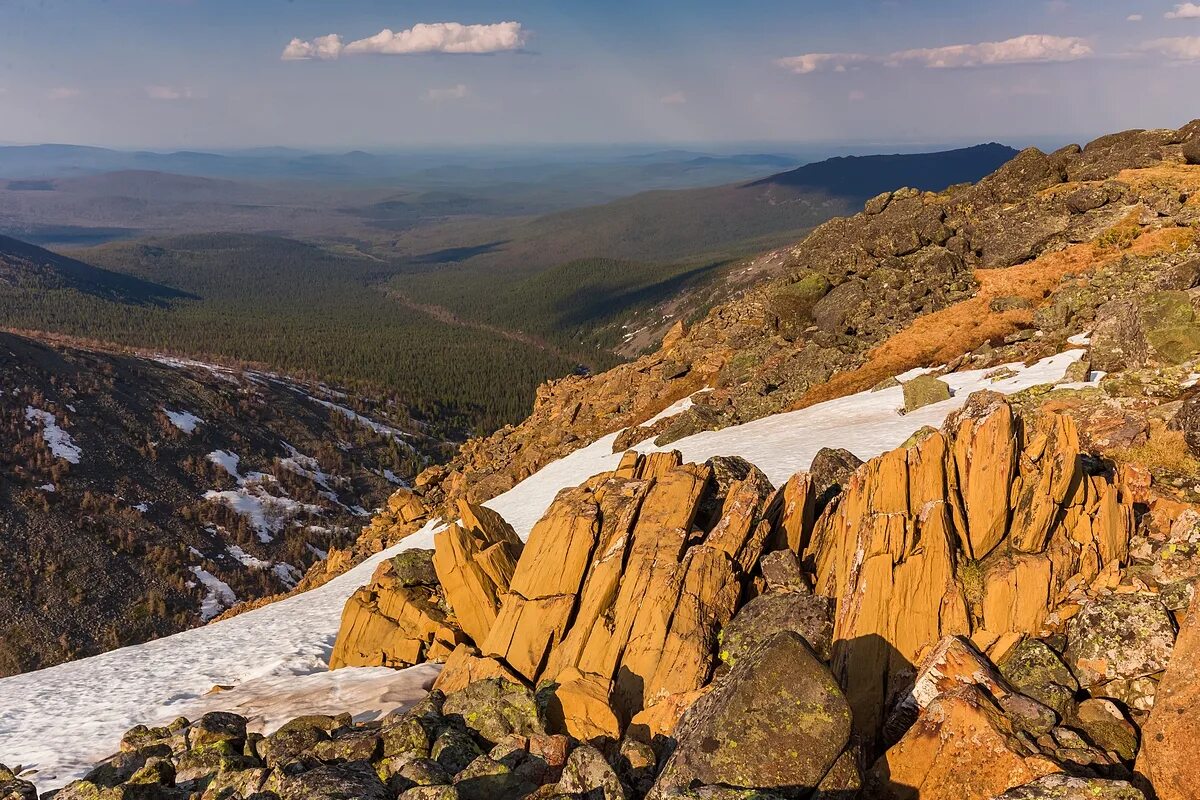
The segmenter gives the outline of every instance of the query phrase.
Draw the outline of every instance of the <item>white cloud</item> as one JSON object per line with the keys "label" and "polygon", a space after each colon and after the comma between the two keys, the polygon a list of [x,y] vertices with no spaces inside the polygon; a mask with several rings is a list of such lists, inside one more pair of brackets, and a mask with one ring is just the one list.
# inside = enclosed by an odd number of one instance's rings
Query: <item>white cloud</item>
{"label": "white cloud", "polygon": [[285,48],[281,56],[282,60],[307,60],[311,59],[330,60],[337,59],[343,49],[341,37],[337,34],[329,34],[329,35],[317,37],[310,41],[305,41],[294,37]]}
{"label": "white cloud", "polygon": [[797,74],[807,74],[827,71],[844,72],[850,67],[877,60],[871,56],[854,53],[810,53],[791,57],[780,58],[775,61],[776,65],[789,70]]}
{"label": "white cloud", "polygon": [[47,97],[52,100],[65,100],[74,98],[80,96],[80,89],[69,87],[57,87],[52,89],[47,93]]}
{"label": "white cloud", "polygon": [[930,68],[965,68],[987,66],[1032,63],[1064,62],[1085,58],[1093,54],[1092,46],[1083,38],[1031,34],[997,42],[988,42],[899,51],[885,56],[872,56],[855,53],[815,53],[779,59],[774,63],[799,74],[827,71],[843,72],[849,68],[867,63],[879,63],[891,66],[915,65]]}
{"label": "white cloud", "polygon": [[931,68],[958,68],[1012,64],[1073,61],[1092,55],[1092,49],[1086,40],[1078,37],[1065,37],[1032,34],[997,42],[989,42],[903,51],[892,54],[885,62],[889,64],[914,63]]}
{"label": "white cloud", "polygon": [[1193,36],[1189,37],[1172,37],[1156,39],[1145,43],[1142,49],[1160,54],[1170,59],[1181,61],[1200,61],[1200,36]]}
{"label": "white cloud", "polygon": [[1167,19],[1200,19],[1200,4],[1190,2],[1187,2],[1176,5],[1173,11],[1167,12],[1163,15]]}
{"label": "white cloud", "polygon": [[519,22],[508,21],[492,24],[465,24],[454,22],[420,23],[401,31],[383,30],[373,36],[343,44],[341,35],[331,34],[308,41],[295,38],[284,48],[282,60],[304,60],[309,59],[332,60],[344,54],[373,54],[400,55],[434,53],[459,54],[483,54],[519,50],[525,45],[528,35]]}
{"label": "white cloud", "polygon": [[686,104],[687,100],[686,94],[681,91],[676,91],[660,98],[660,102],[665,105],[681,105]]}
{"label": "white cloud", "polygon": [[451,87],[441,88],[431,88],[426,91],[425,98],[427,101],[436,102],[460,100],[467,98],[470,94],[469,87],[461,83]]}
{"label": "white cloud", "polygon": [[179,88],[162,85],[153,85],[145,87],[146,95],[153,100],[172,101],[190,99],[194,97],[193,91],[189,88]]}
{"label": "white cloud", "polygon": [[1130,22],[1141,22],[1144,18],[1142,14],[1138,14],[1134,13],[1127,16],[1126,20]]}

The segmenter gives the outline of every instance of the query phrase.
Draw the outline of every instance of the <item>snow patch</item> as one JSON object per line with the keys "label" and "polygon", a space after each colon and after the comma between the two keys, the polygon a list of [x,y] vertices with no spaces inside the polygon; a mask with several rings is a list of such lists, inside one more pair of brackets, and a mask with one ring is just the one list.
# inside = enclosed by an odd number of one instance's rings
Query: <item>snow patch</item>
{"label": "snow patch", "polygon": [[288,497],[279,497],[269,494],[258,482],[238,489],[221,491],[209,490],[203,495],[203,499],[223,503],[235,512],[244,517],[255,531],[260,542],[267,543],[293,519],[301,514],[318,515],[324,513],[324,509],[317,505],[303,503]]}
{"label": "snow patch", "polygon": [[206,455],[207,460],[221,467],[232,477],[240,483],[242,483],[243,479],[239,471],[240,458],[237,454],[224,450],[216,450]]}
{"label": "snow patch", "polygon": [[185,434],[189,434],[193,433],[198,425],[204,423],[204,420],[189,412],[183,411],[174,411],[163,407],[162,410],[174,426]]}
{"label": "snow patch", "polygon": [[39,423],[42,428],[42,438],[55,457],[61,458],[72,464],[79,464],[82,451],[74,442],[70,434],[57,425],[56,416],[52,413],[38,409],[32,406],[27,406],[25,414],[27,421]]}
{"label": "snow patch", "polygon": [[207,593],[201,604],[201,619],[206,622],[218,615],[227,608],[237,603],[237,597],[229,586],[211,573],[198,566],[194,566],[189,569],[207,589]]}

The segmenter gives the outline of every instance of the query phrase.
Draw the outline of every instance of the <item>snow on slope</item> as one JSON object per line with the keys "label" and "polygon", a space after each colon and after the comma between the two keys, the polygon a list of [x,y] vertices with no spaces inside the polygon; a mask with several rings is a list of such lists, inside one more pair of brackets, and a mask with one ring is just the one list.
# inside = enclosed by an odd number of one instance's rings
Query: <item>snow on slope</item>
{"label": "snow on slope", "polygon": [[[432,671],[427,665],[400,672],[352,669],[324,673],[346,598],[367,581],[378,561],[407,548],[431,548],[438,525],[431,523],[404,541],[319,588],[227,620],[151,642],[0,681],[0,763],[37,768],[39,789],[45,791],[83,774],[90,764],[116,751],[121,734],[136,723],[163,724],[183,713],[191,718],[206,709],[236,706],[245,714],[261,716],[264,729],[308,710],[314,699],[343,702],[343,709],[355,714],[382,713],[418,698]],[[1013,364],[1014,377],[992,382],[982,370],[944,376],[955,397],[901,416],[902,394],[900,387],[859,394],[720,431],[700,433],[671,444],[689,461],[702,461],[713,455],[740,455],[759,466],[776,485],[807,466],[820,447],[845,447],[864,459],[892,449],[923,425],[937,426],[975,390],[985,388],[1007,393],[1058,380],[1083,351],[1072,349],[1029,366]],[[503,515],[524,539],[559,490],[617,465],[621,455],[611,453],[614,433],[550,465],[486,504]],[[231,685],[234,690],[203,697],[214,685]],[[658,450],[648,441],[637,448],[644,451]]]}

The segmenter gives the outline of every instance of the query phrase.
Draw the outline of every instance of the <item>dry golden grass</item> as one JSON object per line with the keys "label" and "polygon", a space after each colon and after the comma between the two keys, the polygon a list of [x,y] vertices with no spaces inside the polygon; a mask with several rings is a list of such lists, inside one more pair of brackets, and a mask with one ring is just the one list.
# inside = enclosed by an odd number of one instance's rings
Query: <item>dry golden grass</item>
{"label": "dry golden grass", "polygon": [[1161,421],[1151,421],[1147,443],[1113,452],[1113,458],[1119,462],[1138,464],[1153,472],[1194,477],[1200,475],[1200,463],[1190,453],[1183,432],[1169,430]]}
{"label": "dry golden grass", "polygon": [[[1144,232],[1138,227],[1135,233],[1126,230],[1131,221],[1128,216],[1110,230],[1118,230],[1103,245],[1084,243],[1044,255],[1030,262],[1003,269],[975,270],[975,276],[981,288],[974,297],[921,317],[871,351],[865,364],[854,370],[841,373],[805,394],[794,407],[801,408],[864,390],[888,378],[916,367],[943,364],[988,342],[994,342],[1031,324],[1034,309],[1052,294],[1065,276],[1086,274],[1120,257],[1122,251],[1144,256],[1191,246],[1194,232],[1185,228],[1167,228]],[[989,309],[992,299],[1014,296],[1024,298],[1032,304],[1031,308],[994,312]],[[1124,250],[1112,245],[1120,241]]]}
{"label": "dry golden grass", "polygon": [[1189,201],[1195,200],[1194,194],[1200,190],[1200,165],[1189,165],[1177,163],[1163,163],[1153,167],[1138,169],[1128,169],[1120,171],[1116,176],[1115,180],[1126,183],[1138,192],[1144,192],[1158,188],[1170,187],[1189,194]]}

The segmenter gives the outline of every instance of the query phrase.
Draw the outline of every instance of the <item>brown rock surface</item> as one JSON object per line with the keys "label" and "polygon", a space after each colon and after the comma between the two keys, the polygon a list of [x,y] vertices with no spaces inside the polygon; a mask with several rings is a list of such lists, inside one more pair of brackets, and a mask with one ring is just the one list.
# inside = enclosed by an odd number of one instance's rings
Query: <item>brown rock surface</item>
{"label": "brown rock surface", "polygon": [[864,784],[869,796],[885,800],[988,800],[1016,786],[1023,785],[1043,776],[1061,771],[1061,767],[1043,755],[1032,753],[1018,741],[1015,729],[984,690],[976,686],[964,686],[933,699],[914,725],[871,769]]}
{"label": "brown rock surface", "polygon": [[1154,707],[1142,730],[1142,745],[1136,764],[1136,770],[1153,784],[1159,800],[1183,800],[1195,797],[1200,783],[1200,764],[1195,757],[1195,743],[1200,740],[1200,624],[1200,595],[1192,603],[1183,621],[1172,658],[1156,693]]}
{"label": "brown rock surface", "polygon": [[460,519],[436,535],[433,563],[449,605],[454,611],[459,627],[475,642],[483,641],[496,617],[502,594],[507,588],[523,546],[513,530],[497,513],[486,508],[462,500],[458,507]]}
{"label": "brown rock surface", "polygon": [[[338,634],[330,659],[330,669],[349,666],[384,666],[398,668],[428,661],[444,660],[461,639],[461,634],[449,619],[442,603],[443,597],[435,579],[408,570],[399,575],[395,559],[388,559],[377,567],[369,584],[357,590],[345,604]],[[421,551],[410,551],[402,556],[411,562]]]}

